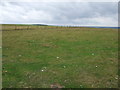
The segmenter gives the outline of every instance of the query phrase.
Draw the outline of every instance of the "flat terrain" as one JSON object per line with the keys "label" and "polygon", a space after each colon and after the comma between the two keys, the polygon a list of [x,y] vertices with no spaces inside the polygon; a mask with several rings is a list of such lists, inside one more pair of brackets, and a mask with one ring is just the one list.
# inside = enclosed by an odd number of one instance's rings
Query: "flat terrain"
{"label": "flat terrain", "polygon": [[3,62],[2,60],[3,66],[3,88],[17,87],[18,88],[47,88],[54,87],[77,88],[117,88],[118,86],[118,51],[118,30],[116,29],[112,29],[90,28],[85,28],[81,27],[77,28],[73,27],[63,27],[41,26],[31,26],[31,30],[27,30],[27,26],[20,26],[21,28],[24,27],[23,30],[14,30],[14,25],[11,27],[7,26],[3,26],[3,30],[7,30],[6,31],[0,31],[1,32],[2,32],[2,54]]}

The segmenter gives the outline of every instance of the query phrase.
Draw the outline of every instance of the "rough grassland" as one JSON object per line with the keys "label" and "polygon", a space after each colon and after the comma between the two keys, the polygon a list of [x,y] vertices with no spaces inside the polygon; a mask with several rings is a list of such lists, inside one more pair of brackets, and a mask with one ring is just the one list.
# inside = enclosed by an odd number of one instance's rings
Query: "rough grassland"
{"label": "rough grassland", "polygon": [[76,88],[114,88],[118,87],[118,61],[117,57],[118,53],[118,33],[117,29],[109,29],[87,28],[81,28],[53,27],[48,27],[50,26],[42,27],[43,26],[29,30],[2,31],[2,36],[2,48],[3,52],[2,53],[3,59],[2,64],[3,62],[3,88],[17,87],[18,88],[46,88],[55,87]]}

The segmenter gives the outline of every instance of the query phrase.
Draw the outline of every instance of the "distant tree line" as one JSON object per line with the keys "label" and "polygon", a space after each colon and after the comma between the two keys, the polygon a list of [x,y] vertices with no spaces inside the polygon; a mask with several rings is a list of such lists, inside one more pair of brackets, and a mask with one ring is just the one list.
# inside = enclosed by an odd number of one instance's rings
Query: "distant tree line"
{"label": "distant tree line", "polygon": [[[4,24],[3,26],[2,24],[2,29],[5,30],[28,30],[35,29],[42,28],[46,29],[44,28],[48,29],[52,29],[53,27],[53,29],[58,28],[78,28],[81,26],[74,26],[76,25],[72,26],[66,26],[68,25],[64,26],[66,25],[62,26],[52,25],[38,24]],[[47,26],[48,26],[48,27],[47,28]]]}

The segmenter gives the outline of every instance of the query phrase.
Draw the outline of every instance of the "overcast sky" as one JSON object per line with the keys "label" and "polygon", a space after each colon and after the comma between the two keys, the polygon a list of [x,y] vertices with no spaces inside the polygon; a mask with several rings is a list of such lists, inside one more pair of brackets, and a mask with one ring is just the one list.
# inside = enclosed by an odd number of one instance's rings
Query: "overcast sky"
{"label": "overcast sky", "polygon": [[71,25],[88,26],[117,26],[118,24],[118,3],[116,2],[2,2],[0,6],[0,7],[2,10],[2,19],[0,23],[5,24],[20,24],[27,23],[25,24],[32,23],[54,25]]}

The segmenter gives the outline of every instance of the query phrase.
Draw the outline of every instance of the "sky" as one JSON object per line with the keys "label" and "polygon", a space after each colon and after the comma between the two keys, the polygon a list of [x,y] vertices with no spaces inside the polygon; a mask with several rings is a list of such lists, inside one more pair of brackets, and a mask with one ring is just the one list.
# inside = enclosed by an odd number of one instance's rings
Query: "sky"
{"label": "sky", "polygon": [[118,3],[116,2],[77,2],[73,1],[75,2],[3,2],[0,4],[1,12],[0,16],[1,18],[0,23],[3,24],[40,24],[57,25],[62,25],[67,26],[65,25],[84,26],[109,26],[114,27],[118,26]]}

